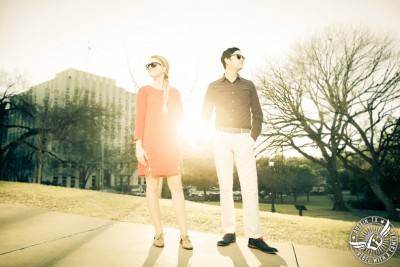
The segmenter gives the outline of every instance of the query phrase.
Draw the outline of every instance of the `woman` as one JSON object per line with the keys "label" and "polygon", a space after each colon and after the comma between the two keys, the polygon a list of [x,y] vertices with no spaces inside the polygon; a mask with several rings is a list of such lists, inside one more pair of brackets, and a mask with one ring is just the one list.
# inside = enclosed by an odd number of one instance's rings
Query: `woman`
{"label": "woman", "polygon": [[181,176],[183,172],[183,166],[181,155],[178,133],[178,128],[183,118],[183,111],[181,98],[178,90],[169,86],[169,64],[167,60],[160,56],[152,56],[150,62],[146,66],[149,76],[154,79],[152,84],[140,88],[137,95],[136,102],[136,127],[135,131],[136,151],[136,156],[138,160],[138,176],[146,176],[146,198],[150,216],[155,228],[155,234],[153,245],[157,247],[164,247],[164,238],[161,223],[161,219],[159,201],[159,185],[161,178],[166,177],[171,192],[173,204],[176,214],[181,235],[180,242],[183,248],[191,250],[193,248],[187,232],[185,210],[185,201],[182,188]]}

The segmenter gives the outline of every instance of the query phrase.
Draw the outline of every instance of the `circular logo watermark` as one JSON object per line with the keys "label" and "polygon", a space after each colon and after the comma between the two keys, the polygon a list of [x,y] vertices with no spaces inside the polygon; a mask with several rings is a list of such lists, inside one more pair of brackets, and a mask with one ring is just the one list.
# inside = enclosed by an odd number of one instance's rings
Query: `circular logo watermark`
{"label": "circular logo watermark", "polygon": [[373,265],[383,263],[390,259],[396,252],[398,244],[398,236],[396,230],[390,222],[391,221],[378,216],[369,216],[358,221],[351,230],[349,243],[353,254],[362,262]]}

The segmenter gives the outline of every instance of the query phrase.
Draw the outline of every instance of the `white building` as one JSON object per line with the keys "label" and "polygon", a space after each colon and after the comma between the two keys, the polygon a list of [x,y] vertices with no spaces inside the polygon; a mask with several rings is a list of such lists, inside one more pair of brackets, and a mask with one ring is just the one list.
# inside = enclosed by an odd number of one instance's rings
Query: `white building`
{"label": "white building", "polygon": [[[77,96],[89,99],[105,107],[109,104],[113,104],[118,107],[121,115],[117,120],[117,123],[112,126],[113,137],[108,136],[104,136],[103,140],[106,146],[118,147],[124,149],[125,140],[131,135],[133,135],[133,127],[135,107],[135,94],[117,86],[115,80],[74,69],[69,69],[57,74],[54,79],[42,83],[32,87],[29,92],[32,96],[34,103],[43,104],[46,100],[50,106],[56,106]],[[49,181],[63,186],[72,187],[78,187],[77,177],[64,177],[44,168],[42,175],[42,181]],[[98,188],[107,185],[113,187],[122,181],[118,179],[112,174],[104,180],[104,174],[103,170],[99,170],[85,186],[87,188]],[[136,185],[145,183],[133,173],[129,179],[131,184]]]}

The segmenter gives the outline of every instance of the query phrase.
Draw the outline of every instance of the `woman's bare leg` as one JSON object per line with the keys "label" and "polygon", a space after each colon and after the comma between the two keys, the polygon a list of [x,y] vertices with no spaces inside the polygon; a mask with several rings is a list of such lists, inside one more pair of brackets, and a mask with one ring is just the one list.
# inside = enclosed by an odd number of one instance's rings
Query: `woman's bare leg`
{"label": "woman's bare leg", "polygon": [[173,204],[177,218],[178,225],[182,236],[188,236],[186,222],[185,201],[182,186],[181,177],[182,176],[178,175],[176,176],[171,176],[167,177],[168,185],[171,192]]}
{"label": "woman's bare leg", "polygon": [[162,178],[157,177],[153,177],[150,173],[150,175],[146,177],[146,199],[148,208],[152,222],[155,228],[155,234],[158,235],[162,233],[161,218],[160,208],[159,201],[159,185],[162,181],[159,180]]}

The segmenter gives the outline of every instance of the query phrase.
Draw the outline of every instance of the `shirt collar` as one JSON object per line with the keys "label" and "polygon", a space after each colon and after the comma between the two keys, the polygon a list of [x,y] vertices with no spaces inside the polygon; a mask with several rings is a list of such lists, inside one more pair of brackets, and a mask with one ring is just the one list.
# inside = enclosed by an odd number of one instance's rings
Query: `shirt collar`
{"label": "shirt collar", "polygon": [[[231,82],[225,77],[225,73],[220,80],[220,82],[222,82],[226,81]],[[238,73],[237,78],[234,82],[237,80],[240,80],[241,78],[239,74]]]}

